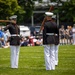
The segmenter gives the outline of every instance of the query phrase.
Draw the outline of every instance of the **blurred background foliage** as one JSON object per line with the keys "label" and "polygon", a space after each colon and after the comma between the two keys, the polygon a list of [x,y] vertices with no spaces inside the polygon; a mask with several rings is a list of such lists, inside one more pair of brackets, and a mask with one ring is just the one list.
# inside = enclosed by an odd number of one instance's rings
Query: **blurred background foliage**
{"label": "blurred background foliage", "polygon": [[[27,19],[31,17],[33,13],[33,10],[36,10],[34,3],[34,1],[38,1],[36,0],[0,0],[0,19],[5,19],[3,20],[9,19],[9,17],[15,14],[18,15],[18,22],[19,24],[23,22],[24,24],[25,20],[26,19]],[[69,21],[73,21],[74,24],[75,22],[75,0],[70,0],[70,2],[66,1],[68,2],[63,2],[63,0],[59,0],[61,2],[62,4],[62,6],[59,6],[54,9],[55,14],[56,13],[59,13],[60,19],[60,21],[66,21],[64,20]],[[57,2],[58,0],[52,0],[50,1],[53,2]],[[40,3],[42,3],[42,0],[39,0]]]}

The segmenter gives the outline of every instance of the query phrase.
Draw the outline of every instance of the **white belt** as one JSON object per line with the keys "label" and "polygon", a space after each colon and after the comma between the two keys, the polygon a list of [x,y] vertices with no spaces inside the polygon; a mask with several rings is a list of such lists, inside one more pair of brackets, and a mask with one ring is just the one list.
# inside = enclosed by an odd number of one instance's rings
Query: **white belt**
{"label": "white belt", "polygon": [[46,33],[46,35],[54,35],[54,33]]}
{"label": "white belt", "polygon": [[13,36],[19,36],[21,35],[15,34],[10,35]]}

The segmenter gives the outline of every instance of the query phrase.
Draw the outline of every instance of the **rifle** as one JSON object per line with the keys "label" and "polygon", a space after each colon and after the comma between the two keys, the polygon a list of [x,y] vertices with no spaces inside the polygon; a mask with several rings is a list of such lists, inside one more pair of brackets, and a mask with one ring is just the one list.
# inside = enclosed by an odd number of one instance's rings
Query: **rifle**
{"label": "rifle", "polygon": [[12,20],[0,20],[0,22],[1,22],[8,23],[6,22],[12,23],[16,23]]}
{"label": "rifle", "polygon": [[9,22],[11,20],[0,20],[0,22]]}
{"label": "rifle", "polygon": [[[42,22],[39,32],[39,35],[44,26],[45,20],[46,22],[46,17],[45,17]],[[49,10],[50,13],[53,9],[55,7],[52,5]]]}

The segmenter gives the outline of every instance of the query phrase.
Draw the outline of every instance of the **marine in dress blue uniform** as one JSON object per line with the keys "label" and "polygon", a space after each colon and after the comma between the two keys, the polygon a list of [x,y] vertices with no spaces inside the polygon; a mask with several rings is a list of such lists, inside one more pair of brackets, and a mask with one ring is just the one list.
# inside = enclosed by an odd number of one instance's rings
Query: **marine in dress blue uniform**
{"label": "marine in dress blue uniform", "polygon": [[[58,56],[59,44],[59,26],[57,26],[57,31],[55,35],[55,42],[56,40],[55,47],[55,64],[57,67],[58,63]],[[53,15],[52,18],[53,23],[56,25],[57,25],[56,22],[56,15]]]}
{"label": "marine in dress blue uniform", "polygon": [[19,55],[20,49],[20,30],[17,24],[16,25],[16,20],[17,16],[15,15],[14,15],[10,17],[10,24],[7,25],[4,29],[4,31],[9,30],[9,31],[11,35],[9,39],[10,44],[11,56],[11,68],[18,68]]}
{"label": "marine in dress blue uniform", "polygon": [[44,52],[45,60],[46,70],[55,70],[55,45],[58,45],[59,43],[58,36],[59,30],[56,24],[53,20],[52,18],[53,14],[52,12],[45,12],[46,16],[47,16],[46,20],[44,24],[43,34],[43,38]]}

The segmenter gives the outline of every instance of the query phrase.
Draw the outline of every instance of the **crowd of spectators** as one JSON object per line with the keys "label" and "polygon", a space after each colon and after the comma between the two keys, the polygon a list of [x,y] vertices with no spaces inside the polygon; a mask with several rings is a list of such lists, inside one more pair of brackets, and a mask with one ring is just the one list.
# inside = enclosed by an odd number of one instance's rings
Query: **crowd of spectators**
{"label": "crowd of spectators", "polygon": [[41,36],[36,36],[38,37],[34,36],[30,36],[28,37],[22,37],[21,44],[21,46],[41,46],[43,42],[43,40]]}
{"label": "crowd of spectators", "polygon": [[[25,46],[41,46],[42,44],[42,37],[40,36],[36,36],[30,35],[32,36],[24,37],[25,36],[20,36],[21,38],[20,44],[22,47]],[[0,28],[0,48],[6,48],[10,47],[9,42],[8,40],[10,36],[8,35],[7,31],[3,31],[2,29],[3,29],[1,25]]]}
{"label": "crowd of spectators", "polygon": [[60,41],[60,45],[64,45],[69,44],[75,45],[75,24],[73,27],[69,25],[68,25],[66,29],[65,30],[64,26],[63,24],[59,30],[59,35]]}
{"label": "crowd of spectators", "polygon": [[[67,26],[67,27],[65,30],[64,25],[62,25],[60,29],[59,27],[59,36],[60,40],[58,41],[60,41],[60,45],[64,45],[68,44],[75,45],[75,24],[72,28],[72,26]],[[21,38],[22,38],[20,42],[22,43],[20,44],[23,48],[23,46],[42,46],[43,44],[43,40],[42,36],[36,36],[32,35],[27,37],[21,36]],[[10,47],[8,40],[9,36],[8,37],[7,31],[2,31],[2,27],[0,25],[0,48],[6,48]]]}
{"label": "crowd of spectators", "polygon": [[2,26],[0,26],[0,47],[4,48],[8,48],[9,46],[9,42],[7,41],[9,37],[8,36],[7,31],[2,31]]}

